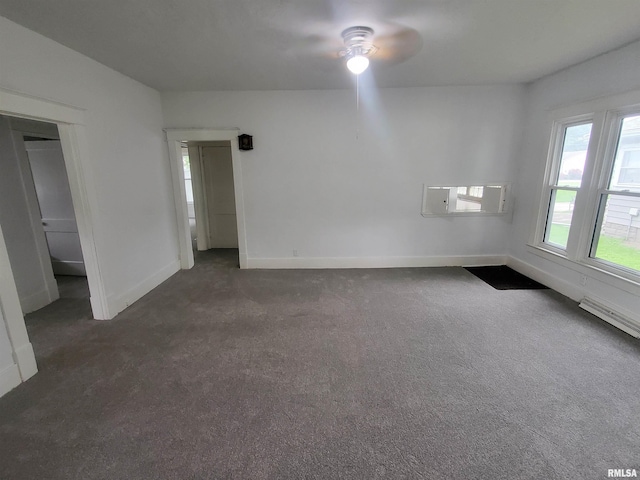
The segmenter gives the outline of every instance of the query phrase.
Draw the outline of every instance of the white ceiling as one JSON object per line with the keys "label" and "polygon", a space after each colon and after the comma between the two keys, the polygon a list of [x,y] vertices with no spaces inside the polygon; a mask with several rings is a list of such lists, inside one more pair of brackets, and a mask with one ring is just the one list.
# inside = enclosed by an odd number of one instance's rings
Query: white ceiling
{"label": "white ceiling", "polygon": [[390,23],[415,29],[423,41],[417,54],[398,64],[374,64],[371,69],[377,84],[384,87],[405,87],[527,82],[624,45],[640,38],[640,0],[248,0],[0,0],[0,14],[158,90],[248,90],[345,88],[351,86],[351,79],[340,59],[320,56],[313,51],[332,42],[339,48],[341,30],[354,25],[368,25],[381,34]]}

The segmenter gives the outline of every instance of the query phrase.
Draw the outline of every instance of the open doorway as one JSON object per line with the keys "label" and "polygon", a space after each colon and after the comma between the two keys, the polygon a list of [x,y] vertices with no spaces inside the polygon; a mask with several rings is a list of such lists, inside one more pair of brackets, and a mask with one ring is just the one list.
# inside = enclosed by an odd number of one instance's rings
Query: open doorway
{"label": "open doorway", "polygon": [[230,140],[199,142],[183,142],[183,164],[185,168],[185,188],[190,229],[195,249],[201,252],[215,249],[219,253],[224,248],[226,257],[234,256],[238,265],[238,233],[232,158]]}
{"label": "open doorway", "polygon": [[[91,166],[87,160],[89,151],[84,131],[84,111],[78,108],[11,91],[0,89],[0,114],[8,124],[7,118],[33,120],[56,126],[61,145],[78,228],[83,260],[86,269],[92,317],[98,319],[112,318],[99,263],[94,235],[94,220],[91,212],[97,210]],[[0,383],[0,396],[38,372],[35,357],[26,327],[16,280],[13,271],[13,264],[35,258],[39,263],[38,279],[45,279],[44,269],[52,271],[45,235],[39,235],[40,240],[27,256],[16,261],[11,262],[5,238],[13,228],[26,228],[32,232],[42,229],[41,221],[36,200],[21,212],[16,208],[10,209],[0,224],[0,321],[4,326],[0,325],[0,340],[10,345],[10,354],[13,364],[2,371],[10,373],[10,378],[5,375]],[[14,139],[16,134],[12,133],[10,126],[5,125],[3,145],[15,155]],[[17,168],[20,181],[6,183],[12,188],[25,188],[21,178],[28,176]],[[57,284],[55,280],[48,282],[46,290],[54,298],[56,294]],[[7,174],[3,169],[3,177]],[[25,225],[24,218],[28,220]]]}
{"label": "open doorway", "polygon": [[86,291],[86,301],[89,306],[89,298],[86,271],[66,167],[58,128],[56,124],[25,119],[0,114],[0,167],[3,173],[0,183],[0,218],[7,250],[22,312],[28,314],[44,307],[70,292]]}
{"label": "open doorway", "polygon": [[194,263],[194,245],[196,251],[204,251],[212,249],[232,249],[237,257],[240,268],[246,268],[247,262],[240,154],[237,143],[238,130],[171,130],[167,131],[178,226],[182,268],[191,268]]}

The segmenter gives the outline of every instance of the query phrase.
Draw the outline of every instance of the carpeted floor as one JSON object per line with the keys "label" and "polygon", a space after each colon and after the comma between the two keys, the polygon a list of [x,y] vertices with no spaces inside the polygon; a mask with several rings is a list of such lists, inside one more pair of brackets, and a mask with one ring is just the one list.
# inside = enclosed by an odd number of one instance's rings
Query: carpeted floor
{"label": "carpeted floor", "polygon": [[180,272],[111,321],[91,321],[87,301],[80,296],[65,298],[28,317],[28,326],[41,372],[0,400],[0,479],[299,479],[303,478],[548,479],[604,479],[609,468],[640,468],[640,347],[638,341],[580,310],[573,302],[550,290],[496,290],[462,268],[343,270],[239,271],[235,251],[199,253],[195,269]]}

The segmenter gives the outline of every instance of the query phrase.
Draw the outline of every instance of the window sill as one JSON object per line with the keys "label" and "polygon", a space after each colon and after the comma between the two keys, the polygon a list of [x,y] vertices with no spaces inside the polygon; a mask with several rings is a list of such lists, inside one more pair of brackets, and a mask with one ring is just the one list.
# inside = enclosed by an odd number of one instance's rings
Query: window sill
{"label": "window sill", "polygon": [[541,246],[528,244],[526,250],[530,253],[574,271],[588,276],[599,282],[613,286],[631,294],[640,295],[640,279],[636,280],[622,276],[599,267],[590,263],[582,261],[571,260],[564,256]]}

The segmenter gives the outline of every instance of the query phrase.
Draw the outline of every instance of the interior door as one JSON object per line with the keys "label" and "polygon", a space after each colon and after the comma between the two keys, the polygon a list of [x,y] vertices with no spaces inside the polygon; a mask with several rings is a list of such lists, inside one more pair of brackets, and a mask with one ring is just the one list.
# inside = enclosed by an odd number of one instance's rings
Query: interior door
{"label": "interior door", "polygon": [[231,150],[230,146],[201,146],[201,172],[203,181],[208,223],[208,248],[238,248],[238,240],[236,210]]}
{"label": "interior door", "polygon": [[86,274],[66,170],[60,141],[24,141],[34,182],[43,225],[51,259],[54,274],[61,275],[69,275],[86,276]]}

